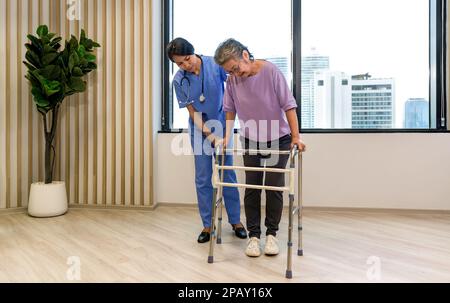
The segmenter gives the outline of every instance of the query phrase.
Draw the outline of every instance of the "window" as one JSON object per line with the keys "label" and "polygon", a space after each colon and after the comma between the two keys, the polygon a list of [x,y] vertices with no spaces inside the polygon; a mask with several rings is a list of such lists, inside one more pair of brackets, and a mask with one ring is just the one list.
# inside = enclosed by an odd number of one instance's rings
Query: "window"
{"label": "window", "polygon": [[[441,130],[446,129],[446,75],[446,0],[304,0],[300,1],[278,0],[231,0],[226,2],[215,0],[164,0],[164,45],[174,37],[182,36],[193,43],[198,54],[212,55],[219,43],[232,36],[247,45],[255,57],[270,60],[281,69],[293,91],[299,106],[298,115],[302,131],[315,130],[323,131],[334,130],[350,131],[354,129],[379,129],[396,131],[402,129],[424,129]],[[164,57],[163,130],[187,128],[188,110],[178,108],[176,97],[172,90],[171,80],[177,68]],[[249,15],[249,11],[257,12]]]}
{"label": "window", "polygon": [[[292,79],[291,56],[292,52],[291,17],[291,0],[229,0],[225,2],[220,0],[174,0],[164,2],[171,2],[171,11],[173,27],[168,41],[175,37],[182,37],[194,44],[196,54],[212,56],[220,43],[229,38],[234,38],[247,46],[256,59],[267,59],[278,66],[290,85]],[[171,92],[172,99],[170,103],[169,110],[173,113],[171,127],[176,128],[188,128],[188,111],[184,109],[178,109],[175,93]],[[168,81],[171,81],[178,68],[175,64],[168,63]],[[167,88],[172,90],[172,84]]]}

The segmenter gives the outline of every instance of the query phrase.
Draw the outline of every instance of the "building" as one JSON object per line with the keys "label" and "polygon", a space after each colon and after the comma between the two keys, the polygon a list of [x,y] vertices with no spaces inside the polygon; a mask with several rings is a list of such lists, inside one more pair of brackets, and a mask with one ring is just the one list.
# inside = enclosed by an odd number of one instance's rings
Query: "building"
{"label": "building", "polygon": [[290,86],[291,79],[292,77],[291,76],[289,60],[287,57],[272,57],[270,58],[266,58],[267,61],[269,61],[277,66],[280,70],[284,76]]}
{"label": "building", "polygon": [[405,112],[404,127],[409,129],[414,128],[429,128],[429,102],[422,98],[411,98],[406,101],[405,106]]}
{"label": "building", "polygon": [[393,128],[395,124],[395,107],[394,103],[395,97],[395,86],[393,78],[379,79],[369,79],[372,77],[368,74],[352,76],[351,82],[352,108],[352,128],[372,129],[383,128]]}
{"label": "building", "polygon": [[315,124],[315,117],[314,90],[315,86],[314,79],[316,71],[327,70],[329,69],[329,57],[325,56],[315,55],[316,54],[308,56],[302,57],[301,62],[301,128],[313,128]]}
{"label": "building", "polygon": [[314,79],[315,84],[314,91],[314,128],[352,128],[352,114],[351,91],[351,82],[348,75],[342,72],[320,71],[316,71]]}

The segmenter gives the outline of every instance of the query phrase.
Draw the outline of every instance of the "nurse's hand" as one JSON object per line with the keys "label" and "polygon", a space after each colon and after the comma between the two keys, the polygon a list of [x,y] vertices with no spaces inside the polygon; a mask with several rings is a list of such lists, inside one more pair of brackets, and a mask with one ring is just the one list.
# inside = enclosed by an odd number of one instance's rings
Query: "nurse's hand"
{"label": "nurse's hand", "polygon": [[301,141],[299,136],[293,136],[291,140],[291,147],[292,149],[294,145],[297,145],[298,149],[298,150],[303,152],[306,151],[306,145]]}
{"label": "nurse's hand", "polygon": [[218,145],[216,143],[219,139],[220,141],[220,138],[215,136],[216,135],[210,134],[206,137],[214,146]]}
{"label": "nurse's hand", "polygon": [[226,138],[221,139],[223,138],[217,138],[217,141],[216,139],[214,143],[216,147],[217,146],[218,146],[222,145],[225,149],[228,143],[228,137],[224,137]]}

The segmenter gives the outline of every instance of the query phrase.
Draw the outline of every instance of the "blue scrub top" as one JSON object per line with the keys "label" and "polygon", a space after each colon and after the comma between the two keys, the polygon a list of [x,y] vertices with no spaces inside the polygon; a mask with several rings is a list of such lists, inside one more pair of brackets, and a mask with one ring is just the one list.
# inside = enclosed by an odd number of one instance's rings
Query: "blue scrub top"
{"label": "blue scrub top", "polygon": [[[201,112],[205,122],[212,119],[221,121],[223,127],[225,127],[225,116],[223,110],[224,83],[226,80],[227,76],[223,68],[216,64],[213,58],[208,56],[201,56],[202,60],[201,72],[198,76],[192,73],[182,71],[184,70],[179,69],[174,78],[173,83],[178,101],[179,108],[183,108],[190,104],[192,104],[196,111]],[[203,103],[199,101],[202,89],[202,77],[203,79],[203,92],[205,99]],[[192,119],[189,119],[191,130],[194,125]],[[185,78],[181,84],[181,81],[184,76],[184,74],[189,81],[189,83]]]}

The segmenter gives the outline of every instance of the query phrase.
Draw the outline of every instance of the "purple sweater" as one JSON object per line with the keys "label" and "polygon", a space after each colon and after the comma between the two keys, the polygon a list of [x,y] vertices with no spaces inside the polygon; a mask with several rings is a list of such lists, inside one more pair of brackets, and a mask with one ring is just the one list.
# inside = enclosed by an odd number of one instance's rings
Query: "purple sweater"
{"label": "purple sweater", "polygon": [[272,141],[291,133],[286,117],[285,112],[298,106],[287,84],[286,80],[281,72],[273,63],[266,61],[260,70],[256,75],[249,77],[245,77],[229,76],[226,83],[226,88],[223,101],[223,107],[225,112],[232,112],[236,113],[240,122],[240,134],[250,140],[262,142]]}

